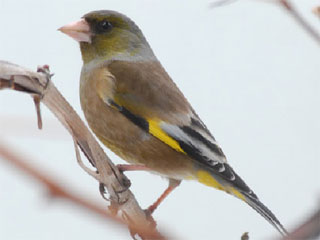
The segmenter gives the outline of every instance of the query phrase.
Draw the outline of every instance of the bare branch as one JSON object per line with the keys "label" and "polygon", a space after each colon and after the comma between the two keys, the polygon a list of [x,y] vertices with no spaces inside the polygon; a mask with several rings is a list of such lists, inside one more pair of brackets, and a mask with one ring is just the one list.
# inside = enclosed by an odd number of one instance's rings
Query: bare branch
{"label": "bare branch", "polygon": [[128,189],[130,181],[118,169],[107,156],[83,122],[70,105],[52,83],[48,65],[39,68],[37,73],[17,65],[9,63],[4,61],[0,61],[0,89],[7,88],[25,92],[38,97],[54,114],[76,140],[78,145],[90,162],[97,170],[99,183],[108,190],[113,207],[117,207],[119,211],[126,215],[130,221],[125,221],[130,230],[134,232],[137,229],[144,229],[144,232],[136,231],[144,239],[151,239],[149,238],[164,239],[155,228],[153,222],[150,222],[144,211],[140,207],[131,191]]}
{"label": "bare branch", "polygon": [[33,98],[36,109],[37,117],[38,128],[41,130],[42,128],[42,120],[40,106],[40,97],[38,95],[34,95]]}
{"label": "bare branch", "polygon": [[319,207],[312,216],[311,216],[287,236],[282,239],[284,240],[291,240],[310,239],[319,239],[320,233],[320,205]]}
{"label": "bare branch", "polygon": [[[314,29],[299,12],[294,6],[291,2],[290,0],[258,0],[264,2],[280,4],[294,19],[307,33],[315,39],[318,44],[320,44],[320,36],[319,32]],[[210,3],[209,7],[212,8],[220,7],[229,4],[237,2],[239,0],[218,0],[211,3]],[[320,7],[316,7],[313,9],[313,13],[314,13],[318,16],[320,16]]]}
{"label": "bare branch", "polygon": [[250,233],[247,232],[243,233],[242,237],[241,235],[241,240],[249,240],[249,234]]}
{"label": "bare branch", "polygon": [[316,31],[303,17],[289,0],[278,0],[278,1],[283,7],[283,8],[287,10],[288,12],[296,21],[307,33],[315,39],[318,44],[320,44],[320,36],[319,32]]}
{"label": "bare branch", "polygon": [[101,217],[114,220],[121,223],[121,220],[110,214],[103,208],[97,206],[97,205],[84,200],[74,194],[70,193],[70,191],[64,189],[51,179],[46,176],[48,175],[42,172],[44,171],[40,171],[27,164],[27,159],[18,155],[16,150],[9,150],[12,149],[2,143],[0,143],[0,156],[5,160],[16,167],[17,169],[21,170],[27,174],[31,176],[40,183],[42,184],[49,190],[50,196],[65,199],[70,201],[85,209],[89,210],[97,214]]}
{"label": "bare branch", "polygon": [[212,8],[221,7],[235,2],[238,0],[218,0],[216,1],[212,1],[214,2],[210,3],[209,7]]}
{"label": "bare branch", "polygon": [[73,138],[74,144],[76,155],[77,161],[81,168],[87,173],[98,181],[99,181],[99,174],[93,171],[87,167],[85,165],[82,161],[78,147],[77,143],[75,138]]}
{"label": "bare branch", "polygon": [[320,6],[317,6],[313,8],[312,11],[317,17],[320,17]]}

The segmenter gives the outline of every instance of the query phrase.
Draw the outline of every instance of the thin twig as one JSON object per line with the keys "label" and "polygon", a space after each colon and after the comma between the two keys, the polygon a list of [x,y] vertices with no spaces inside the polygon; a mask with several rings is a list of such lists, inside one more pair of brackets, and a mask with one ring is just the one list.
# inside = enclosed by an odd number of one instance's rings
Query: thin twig
{"label": "thin twig", "polygon": [[73,138],[74,144],[74,146],[76,154],[77,161],[80,167],[88,174],[94,178],[98,181],[99,181],[99,175],[95,172],[93,171],[84,164],[81,158],[77,143],[75,138]]}
{"label": "thin twig", "polygon": [[294,16],[293,17],[296,21],[307,33],[314,38],[319,45],[320,43],[320,36],[319,32],[314,29],[298,11],[294,6],[291,1],[287,0],[278,0],[278,1],[284,9],[286,9],[290,15]]}
{"label": "thin twig", "polygon": [[319,239],[320,235],[320,205],[319,208],[308,218],[299,226],[294,230],[287,236],[282,239],[284,240],[291,240],[310,239]]}
{"label": "thin twig", "polygon": [[249,240],[249,234],[250,233],[246,232],[242,234],[241,239],[242,240]]}
{"label": "thin twig", "polygon": [[317,17],[320,17],[320,6],[317,6],[313,8],[312,11]]}
{"label": "thin twig", "polygon": [[40,97],[38,95],[34,95],[33,98],[36,110],[37,116],[38,129],[42,130],[40,129],[42,129],[42,119],[41,115],[40,102]]}
{"label": "thin twig", "polygon": [[[290,0],[258,0],[264,2],[280,4],[294,19],[308,34],[314,38],[319,45],[320,43],[320,35],[318,31],[311,26],[308,22],[299,12],[294,6]],[[237,2],[239,0],[218,0],[210,3],[209,8],[214,8],[223,6]],[[314,13],[318,16],[320,16],[320,7],[316,7],[313,9],[313,13]]]}
{"label": "thin twig", "polygon": [[49,178],[42,170],[38,170],[26,162],[31,162],[20,154],[18,155],[16,150],[9,150],[12,149],[2,143],[0,143],[0,154],[1,158],[11,164],[18,169],[31,176],[38,182],[42,184],[47,188],[49,192],[52,197],[64,199],[70,201],[83,208],[100,216],[101,217],[114,220],[118,222],[122,221],[106,212],[106,209],[97,206],[97,205],[83,199],[77,195],[72,193],[68,190],[66,190],[62,187],[57,184],[55,180]]}
{"label": "thin twig", "polygon": [[218,0],[211,2],[209,5],[210,8],[222,7],[223,6],[234,3],[239,0]]}
{"label": "thin twig", "polygon": [[[58,184],[57,181],[52,178],[50,178],[45,174],[43,170],[38,170],[26,162],[32,162],[21,155],[23,154],[17,154],[16,151],[0,142],[0,157],[4,160],[11,164],[18,169],[22,171],[35,179],[39,183],[45,186],[49,193],[51,198],[58,198],[69,201],[87,211],[95,214],[104,219],[111,220],[125,227],[127,226],[127,222],[107,210],[106,208],[100,207],[96,204],[84,199],[77,194],[72,193],[69,189],[67,190],[63,187]],[[131,222],[130,229],[133,229],[135,232],[142,233],[142,235],[146,235],[154,234],[154,232],[150,232],[148,228],[142,228],[141,226],[137,226],[134,222]],[[22,155],[25,156],[25,154]]]}

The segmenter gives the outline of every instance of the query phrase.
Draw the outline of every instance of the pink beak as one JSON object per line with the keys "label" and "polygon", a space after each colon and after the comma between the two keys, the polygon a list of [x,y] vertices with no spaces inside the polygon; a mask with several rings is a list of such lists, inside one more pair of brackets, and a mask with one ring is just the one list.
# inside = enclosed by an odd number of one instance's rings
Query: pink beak
{"label": "pink beak", "polygon": [[67,24],[60,28],[58,30],[66,34],[75,40],[79,42],[86,42],[91,43],[91,37],[92,35],[90,31],[90,27],[86,20],[85,19],[81,19],[81,20]]}

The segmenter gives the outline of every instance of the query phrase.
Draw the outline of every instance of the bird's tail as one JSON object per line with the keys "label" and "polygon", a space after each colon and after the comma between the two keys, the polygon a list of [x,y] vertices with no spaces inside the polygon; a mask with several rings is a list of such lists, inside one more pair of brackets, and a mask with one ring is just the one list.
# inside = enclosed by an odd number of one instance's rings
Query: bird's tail
{"label": "bird's tail", "polygon": [[287,231],[276,217],[259,199],[251,194],[243,193],[241,193],[245,196],[245,200],[244,201],[255,210],[263,217],[272,225],[279,231],[279,233],[283,235],[284,236],[288,234],[288,232]]}
{"label": "bird's tail", "polygon": [[260,201],[256,195],[245,183],[233,170],[232,168],[225,164],[225,169],[233,173],[234,179],[229,180],[221,175],[220,176],[212,172],[205,170],[201,170],[197,172],[198,181],[208,186],[213,187],[226,192],[244,201],[255,210],[280,232],[279,233],[283,235],[287,235],[287,231],[273,213]]}

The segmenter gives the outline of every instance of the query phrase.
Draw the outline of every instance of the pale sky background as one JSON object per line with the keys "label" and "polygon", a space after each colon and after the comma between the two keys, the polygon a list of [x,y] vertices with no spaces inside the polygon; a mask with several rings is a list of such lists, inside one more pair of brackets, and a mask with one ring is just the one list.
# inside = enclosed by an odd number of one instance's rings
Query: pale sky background
{"label": "pale sky background", "polygon": [[[103,0],[83,1],[0,0],[0,59],[10,61],[32,69],[41,64],[49,64],[55,75],[52,80],[81,116],[78,89],[81,65],[80,52],[76,42],[56,30],[63,25],[78,19],[84,14],[92,10],[109,9],[122,12],[134,20],[142,30],[159,59],[219,142],[232,166],[289,230],[306,217],[320,201],[320,140],[320,78],[319,45],[302,30],[285,11],[276,5],[257,0],[240,1],[220,8],[208,9],[210,0]],[[21,239],[46,240],[79,239],[130,239],[127,230],[102,220],[63,201],[49,201],[42,186],[0,159],[0,239],[15,240]],[[37,130],[34,107],[30,97],[11,91],[0,91],[0,141],[7,143],[28,157],[34,165],[57,177],[60,183],[101,204],[106,204],[99,195],[97,182],[89,176],[77,165],[71,138],[50,112],[43,105],[42,110],[44,126],[42,131]],[[174,192],[154,214],[160,229],[168,232],[178,239],[239,239],[243,232],[248,231],[252,239],[267,239],[278,234],[264,219],[248,206],[234,197],[195,182],[186,181]],[[165,179],[143,172],[127,173],[132,182],[132,190],[143,208],[149,206],[168,185]],[[319,30],[319,20],[310,11],[320,2],[315,0],[295,0],[296,4],[303,15]],[[116,163],[123,163],[117,156],[109,154]]]}

